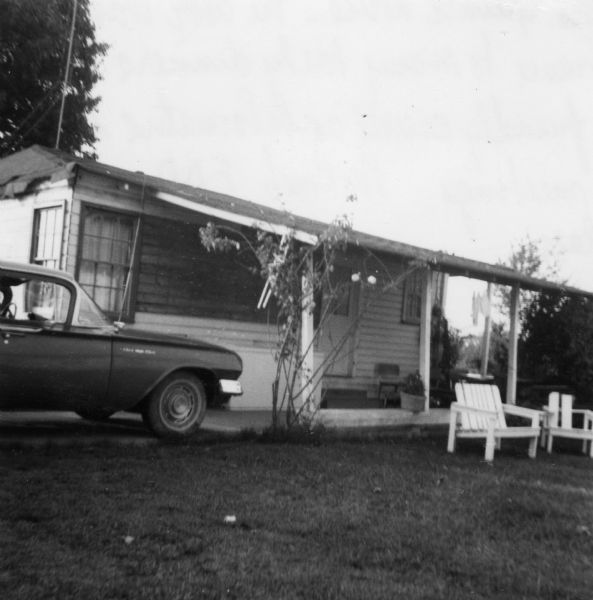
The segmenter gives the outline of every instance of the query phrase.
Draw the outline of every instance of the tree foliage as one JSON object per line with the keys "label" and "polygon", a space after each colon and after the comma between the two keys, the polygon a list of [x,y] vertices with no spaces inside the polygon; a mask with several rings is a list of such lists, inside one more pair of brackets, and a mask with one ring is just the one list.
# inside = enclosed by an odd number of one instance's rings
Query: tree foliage
{"label": "tree foliage", "polygon": [[593,387],[593,304],[589,299],[573,297],[569,298],[558,294],[542,293],[534,297],[525,307],[522,312],[522,329],[519,348],[519,365],[521,374],[527,377],[550,382],[562,382],[571,385],[581,400],[591,402],[590,398]]}
{"label": "tree foliage", "polygon": [[[62,87],[66,66],[74,0],[0,0],[0,158],[33,144],[39,144],[53,147],[56,142]],[[60,144],[61,150],[85,156],[95,157],[93,150],[97,139],[95,130],[88,117],[96,108],[101,98],[92,95],[93,88],[99,79],[98,65],[108,46],[96,41],[94,24],[91,19],[88,0],[78,0],[76,23]]]}
{"label": "tree foliage", "polygon": [[[582,297],[568,297],[560,293],[522,292],[521,296],[518,368],[520,376],[527,379],[552,384],[569,384],[581,400],[587,400],[593,388],[593,302]],[[547,259],[543,258],[539,242],[528,239],[515,247],[506,264],[529,276],[542,277],[558,281],[558,268],[556,258],[552,253]],[[492,325],[499,328],[499,357],[495,360],[506,366],[507,352],[504,339],[508,335],[501,330],[499,325]],[[503,307],[509,307],[508,296],[501,295]]]}
{"label": "tree foliage", "polygon": [[[527,237],[512,246],[509,256],[498,264],[509,267],[529,277],[542,278],[554,281],[559,281],[559,270],[555,248],[546,257],[542,254],[541,241]],[[510,315],[511,291],[508,286],[494,286],[494,304],[497,309],[498,317],[493,318],[491,325],[488,364],[488,372],[499,378],[506,377],[508,366],[508,353],[509,339],[508,320]],[[463,352],[463,366],[472,369],[481,368],[483,338],[467,339]],[[539,293],[527,290],[522,290],[519,297],[521,327],[527,315],[527,308],[538,302]],[[523,370],[521,375],[526,376],[527,371]]]}
{"label": "tree foliage", "polygon": [[[553,281],[557,281],[559,277],[559,271],[557,259],[554,251],[550,252],[548,256],[543,258],[541,248],[541,240],[533,240],[528,236],[512,247],[511,252],[507,259],[499,262],[500,265],[509,267],[529,277],[544,278]],[[511,291],[507,286],[496,286],[495,295],[500,312],[507,317],[510,313]],[[520,305],[523,306],[531,301],[535,296],[534,292],[523,290],[520,295]]]}

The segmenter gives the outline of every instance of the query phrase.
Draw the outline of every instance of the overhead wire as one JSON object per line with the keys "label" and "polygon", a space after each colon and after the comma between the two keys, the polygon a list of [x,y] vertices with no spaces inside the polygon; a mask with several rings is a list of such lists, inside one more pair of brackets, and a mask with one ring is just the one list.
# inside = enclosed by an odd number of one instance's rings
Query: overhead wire
{"label": "overhead wire", "polygon": [[62,130],[62,125],[67,91],[70,75],[70,68],[73,45],[76,23],[76,19],[78,0],[73,0],[73,9],[67,55],[67,60],[65,70],[64,79],[62,87],[61,104],[59,114],[58,124],[56,137],[55,148],[59,149]]}
{"label": "overhead wire", "polygon": [[[5,149],[20,142],[32,131],[54,106],[59,99],[61,99],[61,104],[56,142],[56,148],[58,147],[61,133],[66,91],[70,73],[70,64],[75,26],[78,0],[73,0],[73,10],[67,55],[67,61],[63,80],[56,80],[25,118],[14,130],[9,133],[7,137],[0,140],[0,148]],[[18,135],[20,130],[33,118],[35,114],[49,100],[49,105],[45,108],[41,114],[27,130],[24,134]],[[59,87],[62,93],[56,99],[55,94]]]}
{"label": "overhead wire", "polygon": [[[6,138],[2,142],[0,145],[1,148],[7,148],[11,145],[17,144],[27,137],[28,134],[45,118],[48,113],[57,103],[60,99],[60,95],[58,95],[51,99],[48,105],[33,123],[33,124],[28,127],[25,132],[18,135],[18,131],[24,124],[28,120],[32,117],[31,113],[20,126]],[[45,102],[45,98],[44,101],[40,102],[34,111],[37,111],[39,106],[42,106]],[[54,95],[57,89],[52,89]]]}
{"label": "overhead wire", "polygon": [[61,83],[60,81],[54,81],[53,83],[41,98],[32,109],[29,113],[23,120],[10,134],[13,137],[34,117],[36,112],[46,103],[57,90]]}

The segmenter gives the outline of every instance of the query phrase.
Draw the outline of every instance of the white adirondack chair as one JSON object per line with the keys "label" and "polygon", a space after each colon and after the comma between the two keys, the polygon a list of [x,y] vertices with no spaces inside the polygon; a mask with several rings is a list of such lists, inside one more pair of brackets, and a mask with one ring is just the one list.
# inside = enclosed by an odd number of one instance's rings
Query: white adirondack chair
{"label": "white adirondack chair", "polygon": [[[530,439],[528,455],[531,459],[536,457],[538,438],[541,430],[540,423],[544,416],[544,412],[502,403],[498,387],[494,385],[463,383],[455,384],[456,401],[451,406],[449,434],[447,450],[454,453],[457,438],[485,438],[485,461],[493,461],[495,447],[499,449],[502,438],[526,438]],[[530,421],[530,426],[507,426],[505,414],[520,416]]]}
{"label": "white adirondack chair", "polygon": [[[543,408],[546,415],[542,439],[542,445],[547,442],[547,452],[552,451],[554,437],[563,437],[583,440],[582,447],[583,453],[587,454],[587,446],[589,446],[589,456],[593,459],[593,410],[573,409],[574,396],[569,394],[561,394],[558,392],[550,392],[548,399],[548,406]],[[583,421],[581,427],[574,427],[574,416],[581,413]]]}

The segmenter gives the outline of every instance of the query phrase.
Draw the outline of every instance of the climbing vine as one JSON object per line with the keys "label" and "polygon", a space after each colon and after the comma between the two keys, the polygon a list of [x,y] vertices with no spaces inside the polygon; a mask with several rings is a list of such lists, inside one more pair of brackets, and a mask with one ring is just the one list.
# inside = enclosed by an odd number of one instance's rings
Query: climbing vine
{"label": "climbing vine", "polygon": [[[275,371],[272,387],[272,425],[275,429],[279,424],[279,414],[285,413],[287,426],[311,421],[319,403],[314,400],[319,392],[322,375],[349,351],[347,343],[376,294],[367,294],[356,315],[338,339],[332,340],[332,345],[314,365],[313,371],[307,366],[320,337],[340,300],[352,285],[384,292],[400,285],[405,277],[422,265],[412,261],[396,278],[376,255],[356,245],[350,220],[346,215],[336,219],[309,243],[301,242],[294,230],[286,229],[280,235],[259,228],[252,238],[237,228],[209,223],[200,229],[201,244],[209,251],[247,253],[256,259],[257,267],[249,268],[264,281],[257,309],[268,309],[273,302],[275,310],[275,325],[277,334],[274,351]],[[346,260],[347,247],[356,248],[361,255],[360,269],[352,273],[348,280],[341,280],[335,276],[338,261]],[[303,315],[313,317],[314,325],[311,338],[304,341],[302,337]]]}

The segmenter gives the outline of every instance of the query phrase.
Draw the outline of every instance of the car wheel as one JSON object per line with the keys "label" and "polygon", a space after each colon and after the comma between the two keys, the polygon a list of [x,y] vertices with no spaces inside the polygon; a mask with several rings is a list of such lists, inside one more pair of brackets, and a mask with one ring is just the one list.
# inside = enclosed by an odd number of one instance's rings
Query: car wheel
{"label": "car wheel", "polygon": [[87,420],[96,421],[104,421],[108,419],[115,413],[109,410],[103,410],[99,408],[95,408],[93,409],[86,409],[75,411],[79,416]]}
{"label": "car wheel", "polygon": [[199,427],[205,415],[207,399],[204,387],[200,380],[191,374],[179,373],[171,376],[164,380],[151,394],[143,412],[144,421],[155,434],[160,437],[178,438],[185,437],[195,432]]}

